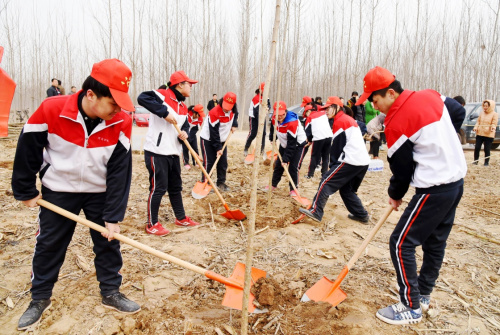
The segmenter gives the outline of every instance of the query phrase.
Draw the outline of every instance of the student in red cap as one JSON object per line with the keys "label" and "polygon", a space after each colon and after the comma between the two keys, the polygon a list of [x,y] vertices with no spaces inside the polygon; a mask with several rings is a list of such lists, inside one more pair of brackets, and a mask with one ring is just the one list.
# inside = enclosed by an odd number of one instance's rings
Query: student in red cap
{"label": "student in red cap", "polygon": [[341,101],[338,97],[333,97],[328,99],[323,108],[329,114],[334,114],[333,133],[333,139],[330,154],[330,166],[328,171],[324,173],[318,188],[318,191],[314,197],[311,208],[307,210],[302,208],[298,209],[304,214],[318,222],[321,221],[324,213],[323,210],[330,196],[338,191],[349,213],[348,218],[368,224],[369,220],[369,216],[356,193],[366,173],[370,161],[361,132],[355,120],[344,113]]}
{"label": "student in red cap", "polygon": [[[390,205],[397,211],[410,185],[415,187],[416,191],[396,226],[390,238],[390,251],[399,286],[400,302],[379,310],[376,315],[380,319],[391,324],[409,324],[419,322],[430,303],[430,296],[438,276],[445,252],[446,242],[453,225],[456,209],[463,193],[463,181],[467,168],[463,150],[456,136],[465,116],[465,110],[459,103],[432,90],[415,91],[403,90],[400,82],[386,69],[377,66],[369,71],[364,78],[364,92],[357,103],[360,104],[367,99],[373,103],[373,107],[386,115],[384,124],[388,148],[388,159],[393,175],[390,180],[388,191]],[[423,252],[423,262],[418,274],[414,248],[421,245]]]}
{"label": "student in red cap", "polygon": [[[305,121],[313,111],[314,110],[316,110],[316,106],[313,107],[313,106],[309,104],[304,107],[304,109],[302,117],[305,124]],[[310,147],[310,143],[312,142],[308,142],[303,148],[302,151],[301,158],[298,165],[298,170],[300,171],[303,161],[303,160],[306,156]]]}
{"label": "student in red cap", "polygon": [[[188,107],[188,120],[189,126],[188,137],[188,141],[190,145],[197,155],[199,154],[197,137],[196,135],[203,122],[205,116],[203,108],[203,105],[199,104]],[[189,156],[190,152],[183,142],[183,156],[185,168],[189,170],[190,169],[189,160]],[[193,166],[196,166],[196,162],[194,157],[192,157]]]}
{"label": "student in red cap", "polygon": [[[264,89],[265,84],[263,81],[255,92],[255,95],[250,104],[249,112],[249,134],[248,134],[244,149],[244,154],[245,158],[248,154],[248,151],[252,143],[256,136],[258,131],[259,119],[259,114],[260,106],[262,102],[262,96]],[[265,146],[266,126],[266,122],[264,122],[263,134],[262,138],[261,149],[261,155],[264,155]],[[270,109],[270,103],[268,99],[268,109]]]}
{"label": "student in red cap", "polygon": [[[217,187],[224,192],[230,190],[226,183],[227,161],[227,148],[222,151],[222,148],[230,132],[234,132],[238,126],[237,120],[238,114],[236,102],[236,94],[232,92],[228,92],[224,96],[220,103],[209,112],[207,119],[203,124],[200,134],[201,150],[205,170],[210,171],[217,157],[222,155],[217,164]],[[202,182],[206,179],[202,173]]]}
{"label": "student in red cap", "polygon": [[305,132],[309,143],[312,143],[312,149],[310,164],[306,178],[310,179],[314,176],[314,172],[317,166],[321,163],[322,166],[321,171],[322,174],[328,171],[330,150],[332,138],[333,137],[332,130],[329,124],[327,116],[322,106],[320,111],[313,108],[311,112],[306,119],[305,124]]}
{"label": "student in red cap", "polygon": [[[307,142],[305,133],[302,125],[299,121],[296,113],[287,110],[286,104],[282,101],[279,101],[274,104],[273,108],[277,116],[277,125],[275,118],[272,118],[269,138],[271,142],[274,134],[274,126],[276,123],[277,137],[280,143],[279,152],[283,161],[278,158],[275,163],[272,179],[272,190],[276,188],[284,172],[284,167],[286,166],[294,183],[298,188],[299,161],[301,161],[304,147]],[[297,196],[292,186],[289,182],[290,196]],[[267,191],[269,188],[268,186],[263,190]]]}
{"label": "student in red cap", "polygon": [[[168,191],[169,198],[176,218],[175,225],[183,227],[199,225],[185,214],[181,192],[182,188],[180,157],[182,153],[182,140],[188,139],[189,124],[187,118],[188,111],[184,102],[186,98],[190,96],[191,88],[198,81],[190,79],[183,71],[177,71],[172,74],[167,85],[169,89],[160,89],[141,93],[138,97],[138,103],[150,111],[149,126],[144,147],[145,163],[149,173],[150,186],[147,207],[147,224],[145,229],[147,233],[162,236],[171,232],[162,226],[158,218],[158,213],[163,195]],[[177,124],[182,131],[179,135],[173,124]]]}
{"label": "student in red cap", "polygon": [[[120,293],[122,260],[119,241],[113,239],[114,234],[120,232],[119,222],[123,220],[126,210],[131,181],[132,159],[130,144],[132,121],[128,115],[120,110],[134,111],[134,106],[127,92],[132,75],[127,65],[116,59],[108,59],[93,65],[91,74],[84,82],[80,91],[73,95],[59,96],[44,100],[24,126],[18,142],[13,168],[12,185],[14,197],[28,207],[35,207],[41,198],[77,215],[83,210],[87,219],[107,228],[109,232],[102,234],[91,229],[90,233],[94,246],[96,273],[104,306],[126,313],[137,313],[141,307]],[[31,287],[32,301],[18,322],[18,330],[24,330],[38,323],[44,311],[51,306],[51,295],[75,229],[75,222],[41,206],[38,218],[39,227],[32,264]],[[36,174],[39,174],[42,186],[40,195],[36,187]]]}

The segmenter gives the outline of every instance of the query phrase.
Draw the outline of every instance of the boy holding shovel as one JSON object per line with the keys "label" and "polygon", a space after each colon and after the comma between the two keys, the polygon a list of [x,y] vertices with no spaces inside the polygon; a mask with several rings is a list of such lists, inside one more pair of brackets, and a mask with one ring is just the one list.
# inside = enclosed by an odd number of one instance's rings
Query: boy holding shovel
{"label": "boy holding shovel", "polygon": [[[299,121],[297,114],[293,112],[287,111],[286,105],[283,101],[279,101],[274,104],[274,110],[277,115],[277,119],[272,118],[269,138],[271,142],[274,134],[275,123],[277,122],[276,126],[277,136],[279,143],[279,152],[283,161],[278,158],[275,162],[272,180],[272,190],[276,188],[284,172],[284,168],[287,167],[291,178],[298,188],[299,162],[301,161],[304,147],[307,142],[305,132],[302,125]],[[298,197],[290,182],[290,197]],[[270,190],[267,185],[265,191]]]}
{"label": "boy holding shovel", "polygon": [[[385,114],[385,132],[388,148],[388,160],[393,173],[388,190],[390,205],[397,211],[410,185],[415,187],[416,191],[396,226],[390,238],[390,251],[399,286],[400,302],[379,310],[375,316],[387,323],[401,325],[419,322],[430,303],[430,296],[438,276],[445,252],[446,242],[453,225],[456,209],[463,193],[463,179],[467,170],[464,154],[456,135],[455,123],[459,128],[464,117],[463,107],[453,99],[442,96],[434,90],[412,91],[403,89],[399,81],[386,69],[377,66],[369,71],[364,78],[364,92],[356,104],[360,104],[367,99],[373,103],[374,108]],[[424,253],[420,273],[417,274],[415,255],[415,248],[421,245]]]}
{"label": "boy holding shovel", "polygon": [[[175,224],[184,227],[200,225],[185,214],[182,197],[182,184],[180,162],[180,156],[182,152],[181,140],[188,139],[189,124],[187,120],[188,111],[184,102],[186,98],[190,96],[191,87],[198,82],[191,79],[182,71],[177,71],[172,74],[167,85],[169,89],[159,89],[155,91],[148,91],[141,93],[138,97],[138,103],[151,112],[144,150],[145,163],[149,173],[150,187],[150,192],[147,205],[148,217],[146,228],[146,233],[162,236],[171,232],[163,227],[158,219],[159,209],[163,195],[168,191],[169,198],[176,218]],[[179,135],[173,124],[180,124],[182,131]]]}
{"label": "boy holding shovel", "polygon": [[333,140],[330,155],[330,163],[329,170],[323,174],[317,193],[313,200],[312,206],[308,209],[300,208],[299,211],[316,221],[321,222],[324,213],[323,210],[328,200],[329,196],[339,190],[342,199],[349,212],[348,218],[368,224],[369,220],[369,216],[356,193],[366,173],[370,161],[361,132],[355,120],[344,113],[343,105],[338,97],[333,97],[328,99],[326,104],[322,107],[328,115],[333,115]]}
{"label": "boy holding shovel", "polygon": [[[14,197],[29,207],[35,207],[41,196],[36,188],[36,176],[38,172],[42,185],[42,194],[44,199],[77,215],[83,210],[87,219],[107,228],[109,232],[102,235],[91,229],[90,233],[94,246],[96,272],[104,307],[130,314],[140,311],[140,306],[120,293],[122,260],[119,241],[113,239],[113,235],[120,232],[119,221],[123,220],[127,206],[131,180],[132,160],[130,144],[132,121],[120,108],[131,112],[135,109],[127,91],[132,75],[129,68],[118,59],[108,59],[95,64],[90,75],[84,82],[80,91],[72,95],[54,97],[45,100],[25,124],[19,139],[13,168],[12,185]],[[73,235],[77,223],[41,206],[38,219],[39,227],[36,237],[36,245],[32,263],[31,287],[32,301],[18,322],[18,330],[24,330],[38,323],[44,311],[50,308],[52,291]]]}

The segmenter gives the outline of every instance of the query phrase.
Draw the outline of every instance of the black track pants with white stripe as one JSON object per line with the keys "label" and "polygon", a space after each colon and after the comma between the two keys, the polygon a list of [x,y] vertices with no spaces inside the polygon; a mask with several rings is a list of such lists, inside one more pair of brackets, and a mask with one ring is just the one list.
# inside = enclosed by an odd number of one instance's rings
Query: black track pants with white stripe
{"label": "black track pants with white stripe", "polygon": [[338,191],[346,207],[351,214],[360,217],[365,217],[369,214],[365,209],[356,193],[366,173],[368,166],[358,166],[352,165],[342,162],[338,162],[331,167],[323,176],[318,188],[318,191],[313,200],[310,210],[313,213],[321,220],[323,216],[324,212],[323,210],[328,200],[329,196]]}
{"label": "black track pants with white stripe", "polygon": [[[40,207],[39,218],[39,229],[36,236],[35,250],[32,263],[32,299],[37,300],[50,298],[55,283],[58,279],[59,272],[64,260],[68,246],[72,239],[76,224],[73,220],[68,219],[44,207]],[[106,296],[118,292],[123,278],[119,272],[122,266],[122,260],[119,240],[113,240],[109,242],[97,231],[89,229],[93,244],[93,250],[95,254],[94,263],[101,293]],[[106,193],[78,193],[56,192],[42,186],[42,195],[45,200],[68,211],[77,215],[83,210],[86,218],[94,223],[104,226],[103,216],[104,204],[106,200]]]}
{"label": "black track pants with white stripe", "polygon": [[148,213],[148,226],[152,226],[158,222],[158,215],[159,209],[163,195],[168,191],[170,202],[176,218],[182,221],[185,217],[182,196],[182,185],[180,159],[178,155],[160,155],[145,151],[145,163],[149,173],[150,189],[150,193],[148,197],[147,209]]}
{"label": "black track pants with white stripe", "polygon": [[[304,144],[302,144],[297,146],[294,155],[289,163],[288,167],[288,171],[292,180],[297,188],[299,187],[299,163],[303,156],[302,156]],[[285,171],[281,161],[278,156],[277,160],[274,163],[274,168],[272,178],[272,186],[277,187]],[[283,157],[286,149],[279,145],[279,154]],[[294,189],[291,183],[289,181],[289,188],[292,192]]]}
{"label": "black track pants with white stripe", "polygon": [[[453,225],[456,209],[463,193],[463,180],[426,189],[418,189],[408,205],[395,228],[390,238],[390,252],[393,264],[396,270],[401,302],[408,307],[415,309],[420,308],[419,295],[429,295],[432,291],[437,280],[445,252],[446,242]],[[423,261],[418,275],[415,257],[415,248],[421,245],[423,252]]]}

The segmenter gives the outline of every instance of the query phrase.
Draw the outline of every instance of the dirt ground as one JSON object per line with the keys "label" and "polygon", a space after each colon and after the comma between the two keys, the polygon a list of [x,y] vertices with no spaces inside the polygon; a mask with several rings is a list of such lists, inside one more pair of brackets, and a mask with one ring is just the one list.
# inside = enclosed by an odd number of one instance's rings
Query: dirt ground
{"label": "dirt ground", "polygon": [[[385,150],[380,155],[385,163],[384,172],[368,172],[358,194],[373,218],[369,226],[348,219],[346,209],[337,193],[328,202],[323,220],[320,224],[307,219],[296,225],[289,224],[299,216],[298,205],[290,198],[284,176],[268,207],[266,194],[259,191],[256,230],[264,229],[255,236],[253,266],[266,271],[270,278],[257,288],[272,294],[268,313],[251,315],[249,321],[250,334],[497,334],[500,330],[500,183],[500,152],[494,149],[490,167],[470,165],[465,184],[465,193],[457,210],[455,225],[449,239],[441,274],[432,296],[431,311],[420,324],[409,326],[393,326],[383,323],[375,317],[376,310],[397,301],[397,283],[388,248],[388,240],[401,211],[392,214],[341,285],[348,298],[335,309],[327,303],[299,302],[302,294],[324,275],[334,280],[379,218],[386,206],[388,181],[390,176]],[[239,334],[241,312],[220,305],[226,290],[223,285],[122,243],[124,264],[122,292],[142,305],[142,310],[137,314],[128,316],[102,308],[93,262],[92,245],[87,227],[78,225],[52,296],[52,308],[45,313],[39,326],[29,332],[42,334]],[[141,151],[133,154],[134,167],[132,185],[126,217],[122,225],[123,235],[187,261],[229,277],[238,261],[245,262],[247,222],[229,221],[220,215],[225,210],[214,193],[199,201],[191,197],[191,189],[200,175],[200,169],[182,170],[184,203],[187,214],[204,225],[195,230],[176,229],[173,224],[174,216],[167,196],[163,199],[160,215],[161,222],[175,233],[162,237],[147,235],[144,230],[146,219],[146,202],[149,185]],[[10,183],[15,150],[19,128],[12,128],[10,138],[0,140],[0,285],[0,334],[15,334],[18,320],[30,301],[30,269],[35,240],[37,210],[27,208],[13,198]],[[227,182],[232,189],[224,194],[230,208],[239,209],[249,215],[249,206],[252,165],[244,165],[242,152],[246,133],[238,132],[229,145],[229,164]],[[304,178],[309,161],[309,154],[302,167],[300,185],[302,195],[312,199],[319,182],[319,171],[310,181]],[[269,166],[260,165],[258,187],[267,185]],[[465,150],[467,161],[472,161],[473,151]],[[404,208],[414,191],[410,190],[405,198]],[[417,249],[417,261],[422,262],[422,251]]]}

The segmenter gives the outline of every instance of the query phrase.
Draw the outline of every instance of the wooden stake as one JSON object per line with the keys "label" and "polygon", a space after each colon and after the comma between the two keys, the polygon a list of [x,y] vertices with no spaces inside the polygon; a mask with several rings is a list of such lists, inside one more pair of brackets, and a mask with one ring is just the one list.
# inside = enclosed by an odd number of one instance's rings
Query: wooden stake
{"label": "wooden stake", "polygon": [[[255,159],[252,171],[252,179],[250,201],[250,213],[248,223],[248,227],[247,250],[245,266],[245,276],[243,298],[241,324],[241,335],[248,335],[248,309],[251,281],[251,272],[253,253],[253,242],[255,227],[255,222],[257,210],[257,197],[258,171],[261,159]],[[269,86],[271,82],[276,53],[276,43],[278,36],[280,18],[281,0],[276,0],[276,9],[271,48],[262,101],[260,108],[265,107],[260,111],[259,120],[259,126],[256,141],[256,146],[260,150],[262,145],[263,127],[264,121],[268,113],[267,101],[269,96]],[[260,152],[258,149],[256,152]]]}

